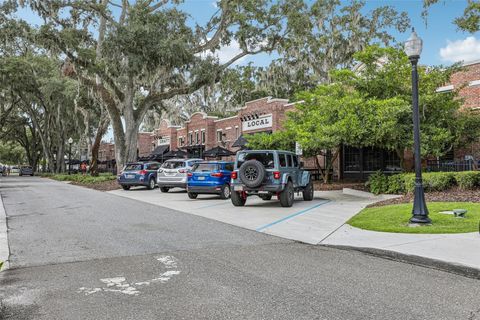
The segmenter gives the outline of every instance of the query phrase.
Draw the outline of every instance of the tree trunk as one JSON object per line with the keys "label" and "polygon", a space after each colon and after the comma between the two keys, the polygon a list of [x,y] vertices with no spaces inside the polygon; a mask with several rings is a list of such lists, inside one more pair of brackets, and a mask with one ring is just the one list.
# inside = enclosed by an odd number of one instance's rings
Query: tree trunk
{"label": "tree trunk", "polygon": [[408,171],[405,165],[404,152],[404,150],[402,149],[397,149],[395,150],[397,154],[397,155],[400,159],[400,166],[403,170],[404,172]]}
{"label": "tree trunk", "polygon": [[103,116],[103,113],[102,113],[100,121],[91,150],[92,158],[91,156],[90,173],[93,176],[98,176],[98,154],[101,141],[106,132],[107,131],[109,122],[108,117]]}

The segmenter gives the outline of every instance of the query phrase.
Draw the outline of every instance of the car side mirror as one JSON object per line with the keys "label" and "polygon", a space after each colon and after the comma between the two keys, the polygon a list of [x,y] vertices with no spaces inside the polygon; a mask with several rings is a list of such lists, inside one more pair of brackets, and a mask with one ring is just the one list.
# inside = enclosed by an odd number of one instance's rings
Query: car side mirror
{"label": "car side mirror", "polygon": [[300,163],[300,167],[299,165],[300,168],[304,168],[304,163],[302,160]]}

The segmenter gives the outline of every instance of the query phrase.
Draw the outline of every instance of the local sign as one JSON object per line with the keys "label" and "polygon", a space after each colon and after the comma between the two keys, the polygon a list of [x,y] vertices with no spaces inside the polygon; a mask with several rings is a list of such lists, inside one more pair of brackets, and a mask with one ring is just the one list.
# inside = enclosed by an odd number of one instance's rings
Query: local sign
{"label": "local sign", "polygon": [[162,138],[157,140],[157,144],[158,146],[163,145],[169,145],[170,143],[170,137],[164,137],[166,138]]}
{"label": "local sign", "polygon": [[266,128],[271,128],[272,126],[272,115],[265,115],[263,116],[258,117],[260,118],[244,121],[242,124],[242,131],[248,131]]}

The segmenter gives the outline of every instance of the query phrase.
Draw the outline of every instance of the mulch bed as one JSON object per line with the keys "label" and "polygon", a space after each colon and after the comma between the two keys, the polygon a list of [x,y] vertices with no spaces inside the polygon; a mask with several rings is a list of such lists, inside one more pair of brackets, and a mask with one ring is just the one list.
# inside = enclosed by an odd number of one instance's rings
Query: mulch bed
{"label": "mulch bed", "polygon": [[112,181],[108,181],[91,184],[87,184],[75,182],[71,182],[72,185],[76,185],[84,187],[101,191],[108,191],[120,189],[121,187],[116,180],[110,180]]}
{"label": "mulch bed", "polygon": [[369,190],[366,188],[364,183],[360,182],[333,182],[329,184],[326,184],[321,181],[314,181],[314,190],[319,191],[321,191],[342,190],[344,188],[349,188],[357,190],[365,191]]}
{"label": "mulch bed", "polygon": [[[480,189],[470,190],[461,190],[457,188],[453,188],[447,191],[439,192],[431,192],[425,193],[425,198],[427,202],[473,202],[480,203]],[[375,207],[393,204],[409,203],[413,203],[413,194],[406,194],[399,198],[387,200],[375,203],[368,206],[369,207]]]}

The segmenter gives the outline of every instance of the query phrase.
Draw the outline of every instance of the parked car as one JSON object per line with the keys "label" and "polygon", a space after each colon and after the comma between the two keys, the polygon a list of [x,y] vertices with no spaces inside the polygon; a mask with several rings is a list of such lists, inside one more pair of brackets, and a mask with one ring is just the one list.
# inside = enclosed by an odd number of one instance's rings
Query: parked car
{"label": "parked car", "polygon": [[20,172],[20,168],[17,166],[12,166],[10,170],[10,174],[19,174]]}
{"label": "parked car", "polygon": [[187,188],[189,199],[196,199],[199,194],[218,194],[222,199],[226,199],[230,198],[230,185],[231,173],[233,170],[233,162],[217,161],[212,161],[208,162],[200,162],[195,164],[191,170],[187,173],[188,177]]}
{"label": "parked car", "polygon": [[133,186],[145,186],[150,190],[155,188],[157,175],[157,171],[160,167],[160,163],[156,162],[136,162],[134,163],[128,163],[117,177],[117,180],[124,190],[129,190]]}
{"label": "parked car", "polygon": [[172,188],[177,187],[186,189],[187,185],[187,172],[192,169],[193,165],[199,162],[203,162],[203,159],[171,159],[164,162],[158,171],[157,178],[157,183],[162,193],[168,192]]}
{"label": "parked car", "polygon": [[33,176],[34,174],[33,168],[30,166],[21,166],[19,170],[19,176],[28,175]]}
{"label": "parked car", "polygon": [[237,153],[234,169],[231,176],[231,200],[234,206],[244,206],[248,196],[256,195],[265,200],[270,200],[274,194],[279,199],[282,207],[290,207],[293,205],[295,192],[302,192],[304,201],[309,201],[313,200],[314,194],[313,184],[309,172],[303,169],[303,165],[298,159],[297,155],[291,152],[274,150],[259,150],[255,151],[241,151]]}

